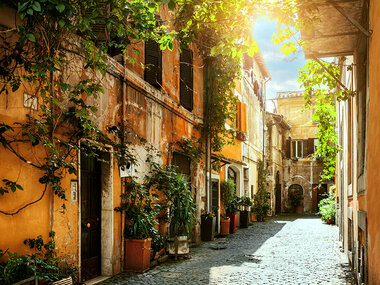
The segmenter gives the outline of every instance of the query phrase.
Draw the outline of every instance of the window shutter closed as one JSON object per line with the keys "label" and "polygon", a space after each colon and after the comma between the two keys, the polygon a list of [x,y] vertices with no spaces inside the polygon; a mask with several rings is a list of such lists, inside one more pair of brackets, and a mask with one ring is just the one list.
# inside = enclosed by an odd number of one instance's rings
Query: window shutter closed
{"label": "window shutter closed", "polygon": [[144,79],[154,87],[160,90],[162,83],[162,53],[158,43],[152,40],[145,43],[145,64]]}
{"label": "window shutter closed", "polygon": [[183,49],[180,55],[180,104],[185,108],[191,112],[193,108],[193,73],[192,54],[191,50],[187,49]]}
{"label": "window shutter closed", "polygon": [[290,158],[291,148],[291,140],[289,139],[286,140],[285,149],[285,156],[286,158]]}
{"label": "window shutter closed", "polygon": [[304,150],[304,157],[306,157],[313,154],[314,152],[314,140],[312,137],[310,140],[310,138],[306,140],[303,140]]}

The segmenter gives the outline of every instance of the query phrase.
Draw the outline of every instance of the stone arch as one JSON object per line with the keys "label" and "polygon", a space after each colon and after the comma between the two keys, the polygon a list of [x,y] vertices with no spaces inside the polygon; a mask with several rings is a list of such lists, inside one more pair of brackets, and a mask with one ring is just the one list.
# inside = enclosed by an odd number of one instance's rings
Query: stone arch
{"label": "stone arch", "polygon": [[308,212],[312,211],[312,185],[309,180],[308,180],[302,176],[298,175],[296,175],[291,178],[286,184],[284,188],[285,195],[287,199],[286,207],[290,209],[290,205],[288,199],[289,191],[289,187],[293,184],[297,184],[301,186],[303,190],[303,195],[304,195],[303,199],[303,203],[304,211]]}

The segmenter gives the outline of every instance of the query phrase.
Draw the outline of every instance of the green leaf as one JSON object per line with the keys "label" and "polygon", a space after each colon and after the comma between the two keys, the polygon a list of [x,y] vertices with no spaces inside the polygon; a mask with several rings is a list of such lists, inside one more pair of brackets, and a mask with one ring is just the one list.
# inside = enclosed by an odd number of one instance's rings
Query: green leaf
{"label": "green leaf", "polygon": [[61,3],[55,6],[57,7],[55,7],[61,14],[65,9],[65,5],[62,3]]}
{"label": "green leaf", "polygon": [[62,19],[60,19],[58,23],[60,27],[64,27],[65,25],[65,21]]}
{"label": "green leaf", "polygon": [[34,2],[32,5],[32,7],[35,11],[40,12],[41,11],[41,7],[39,2]]}
{"label": "green leaf", "polygon": [[34,34],[30,33],[26,34],[27,39],[32,42],[35,42],[36,40]]}
{"label": "green leaf", "polygon": [[32,15],[33,15],[34,12],[33,11],[30,7],[27,11],[27,14]]}
{"label": "green leaf", "polygon": [[176,6],[176,5],[175,1],[172,0],[168,2],[168,8],[173,11],[174,11],[174,10]]}

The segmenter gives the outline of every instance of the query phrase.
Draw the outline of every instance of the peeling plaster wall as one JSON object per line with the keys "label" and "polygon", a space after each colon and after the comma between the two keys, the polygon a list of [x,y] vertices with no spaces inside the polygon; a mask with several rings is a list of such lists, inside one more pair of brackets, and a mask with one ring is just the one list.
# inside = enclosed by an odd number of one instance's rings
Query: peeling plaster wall
{"label": "peeling plaster wall", "polygon": [[[172,52],[163,51],[163,89],[159,92],[143,80],[143,71],[140,63],[144,61],[144,45],[140,43],[138,47],[142,52],[137,58],[138,65],[130,65],[125,71],[121,64],[110,58],[109,63],[114,67],[103,77],[97,73],[105,91],[96,101],[91,97],[86,98],[87,103],[95,105],[98,109],[94,117],[96,124],[105,132],[106,127],[116,125],[121,121],[123,106],[125,106],[125,123],[132,134],[127,138],[133,143],[132,148],[137,157],[138,163],[136,170],[139,177],[143,177],[147,172],[145,143],[139,140],[144,139],[164,154],[158,160],[164,164],[172,163],[172,151],[179,148],[176,142],[183,137],[199,139],[200,135],[194,126],[202,122],[203,110],[203,65],[195,46],[190,46],[194,53],[194,109],[191,113],[179,104],[179,59],[178,42]],[[41,235],[47,241],[49,229],[56,231],[56,248],[59,256],[65,261],[80,267],[80,176],[66,175],[62,182],[68,198],[65,211],[61,206],[63,201],[52,195],[50,188],[41,201],[27,208],[15,216],[0,215],[0,232],[7,233],[0,238],[0,248],[25,254],[27,249],[23,242],[25,238],[31,238]],[[110,164],[102,165],[102,274],[111,275],[120,272],[123,268],[122,250],[123,246],[121,214],[112,210],[121,203],[122,187],[118,164],[112,158]],[[11,153],[0,150],[0,172],[6,174],[6,179],[15,180],[24,186],[24,190],[1,197],[1,210],[11,211],[39,197],[44,189],[38,181],[41,173],[30,166],[21,162]],[[24,122],[28,113],[34,115],[35,111],[23,107],[23,94],[30,91],[21,89],[16,92],[0,97],[0,121],[11,124],[15,121]],[[192,165],[192,180],[194,197],[197,203],[197,216],[200,220],[200,210],[203,206],[202,197],[206,196],[204,170],[202,165]],[[80,57],[70,55],[69,60],[72,64],[70,69],[71,74],[63,75],[72,83],[86,76]],[[43,150],[38,147],[21,146],[17,147],[31,160],[42,159]],[[71,201],[70,196],[70,186],[71,180],[79,181],[78,190],[78,201]],[[128,83],[126,101],[123,103],[123,86],[122,79],[125,72]],[[200,242],[200,227],[198,221],[192,236],[194,242]]]}

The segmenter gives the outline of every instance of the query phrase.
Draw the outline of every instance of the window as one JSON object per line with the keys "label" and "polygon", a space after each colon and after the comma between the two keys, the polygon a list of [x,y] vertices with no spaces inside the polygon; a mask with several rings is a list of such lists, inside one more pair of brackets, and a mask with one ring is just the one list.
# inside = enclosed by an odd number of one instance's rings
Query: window
{"label": "window", "polygon": [[237,174],[230,166],[228,169],[228,179],[232,180],[235,184],[235,189],[236,191],[237,179]]}
{"label": "window", "polygon": [[318,144],[318,139],[314,139],[314,153],[316,153]]}
{"label": "window", "polygon": [[292,148],[291,147],[291,152],[292,158],[299,158],[303,157],[303,141],[301,140],[295,140],[291,142]]}
{"label": "window", "polygon": [[191,112],[193,108],[193,66],[192,53],[190,49],[183,49],[180,55],[180,104],[185,108]]}
{"label": "window", "polygon": [[159,90],[161,89],[162,81],[162,53],[158,43],[152,40],[150,40],[145,43],[145,63],[144,80],[151,84],[154,87]]}

